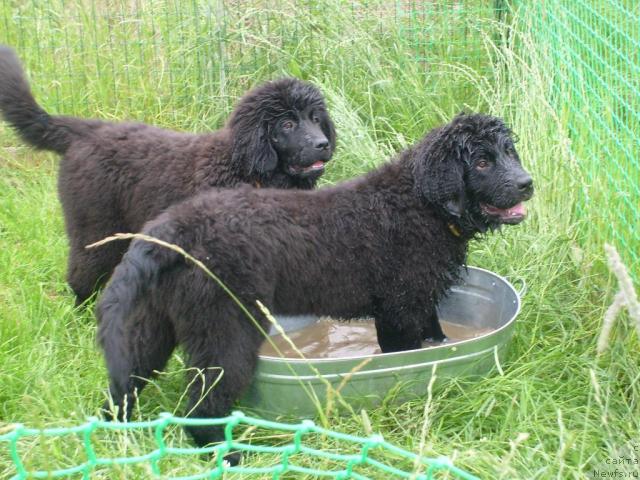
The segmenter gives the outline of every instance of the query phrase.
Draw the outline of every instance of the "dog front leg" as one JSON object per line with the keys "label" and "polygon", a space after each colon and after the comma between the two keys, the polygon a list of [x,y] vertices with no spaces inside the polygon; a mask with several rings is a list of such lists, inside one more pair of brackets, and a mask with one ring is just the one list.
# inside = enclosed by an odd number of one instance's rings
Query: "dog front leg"
{"label": "dog front leg", "polygon": [[430,307],[422,320],[422,332],[421,336],[422,340],[430,342],[443,342],[447,338],[442,329],[437,313],[435,305]]}
{"label": "dog front leg", "polygon": [[408,322],[404,324],[397,318],[391,318],[384,315],[380,316],[376,316],[375,321],[378,342],[381,349],[382,353],[387,353],[421,348],[422,344],[422,337],[420,327],[414,322]]}

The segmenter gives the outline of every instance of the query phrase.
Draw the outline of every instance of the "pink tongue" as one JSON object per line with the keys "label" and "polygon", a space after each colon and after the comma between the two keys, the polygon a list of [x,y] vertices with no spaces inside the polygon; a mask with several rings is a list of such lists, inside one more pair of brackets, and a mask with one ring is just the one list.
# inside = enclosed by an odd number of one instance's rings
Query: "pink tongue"
{"label": "pink tongue", "polygon": [[311,165],[312,170],[313,169],[318,169],[323,167],[324,166],[324,162],[320,161],[318,161]]}
{"label": "pink tongue", "polygon": [[505,210],[505,213],[509,215],[518,216],[525,216],[526,214],[526,208],[523,202],[518,204],[510,208]]}

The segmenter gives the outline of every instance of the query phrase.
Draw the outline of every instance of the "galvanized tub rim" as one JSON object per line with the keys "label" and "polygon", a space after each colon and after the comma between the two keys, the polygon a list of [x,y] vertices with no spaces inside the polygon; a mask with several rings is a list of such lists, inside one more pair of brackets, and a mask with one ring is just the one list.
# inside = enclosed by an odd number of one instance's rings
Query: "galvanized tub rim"
{"label": "galvanized tub rim", "polygon": [[513,294],[515,299],[516,309],[509,320],[499,327],[479,336],[450,343],[446,343],[439,345],[395,352],[374,354],[358,355],[351,357],[333,357],[325,358],[307,357],[303,358],[295,357],[277,357],[265,355],[259,355],[259,358],[270,362],[281,363],[285,363],[306,364],[312,361],[314,363],[333,363],[345,360],[353,361],[358,359],[363,361],[369,358],[391,358],[397,356],[403,356],[409,353],[425,350],[436,351],[443,349],[450,349],[454,347],[466,345],[484,338],[495,335],[507,328],[516,320],[521,309],[521,295],[515,288],[508,279],[492,271],[478,267],[470,266],[463,266],[467,270],[473,270],[485,273],[501,281]]}

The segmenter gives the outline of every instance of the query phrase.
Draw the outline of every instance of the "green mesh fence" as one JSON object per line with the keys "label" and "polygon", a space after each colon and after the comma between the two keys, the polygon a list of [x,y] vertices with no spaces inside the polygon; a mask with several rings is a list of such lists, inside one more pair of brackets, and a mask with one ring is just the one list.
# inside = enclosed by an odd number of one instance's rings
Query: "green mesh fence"
{"label": "green mesh fence", "polygon": [[448,1],[430,2],[405,0],[395,2],[393,13],[404,39],[411,45],[415,60],[422,62],[428,67],[435,62],[460,62],[476,71],[483,71],[487,65],[487,53],[479,27],[494,21],[501,22],[508,12],[507,0],[479,1]]}
{"label": "green mesh fence", "polygon": [[[337,71],[354,72],[348,55],[343,58],[339,49],[326,52],[326,40],[341,33],[330,28],[327,21],[344,24],[344,30],[354,23],[366,28],[370,37],[362,40],[364,44],[371,41],[387,46],[390,51],[399,47],[408,60],[420,62],[457,92],[461,103],[469,93],[463,80],[432,66],[441,62],[459,61],[479,71],[488,64],[478,26],[484,22],[502,19],[507,9],[504,0],[450,0],[434,2],[399,1],[231,0],[118,0],[106,2],[98,0],[52,0],[45,2],[20,2],[0,0],[0,41],[16,48],[37,80],[33,85],[45,106],[55,111],[78,115],[92,115],[104,111],[116,116],[130,115],[142,119],[150,117],[164,105],[170,105],[174,116],[162,120],[171,122],[218,115],[210,109],[224,104],[228,110],[237,97],[260,80],[286,73],[303,77],[331,72],[334,79]],[[399,46],[387,35],[390,27],[401,29],[403,41]]]}
{"label": "green mesh fence", "polygon": [[[336,432],[319,427],[309,420],[294,425],[263,420],[246,416],[240,412],[235,412],[228,417],[217,419],[192,419],[175,417],[168,413],[162,414],[158,419],[144,422],[112,423],[90,418],[87,423],[76,427],[62,428],[32,429],[17,424],[10,433],[0,435],[0,441],[8,450],[15,467],[15,474],[11,479],[44,478],[55,478],[77,476],[88,479],[104,468],[121,465],[148,464],[148,472],[155,477],[169,479],[192,480],[208,478],[215,479],[235,473],[245,476],[259,476],[280,479],[288,473],[340,479],[394,478],[409,478],[420,480],[447,478],[478,480],[474,476],[454,466],[448,458],[425,458],[397,447],[385,441],[381,436],[361,437]],[[86,460],[80,464],[54,469],[41,470],[29,469],[21,456],[21,442],[36,437],[57,437],[68,441],[70,436],[80,436]],[[104,458],[97,453],[93,436],[103,430],[135,431],[141,429],[152,430],[156,445],[155,449],[145,454],[114,458]],[[165,430],[172,425],[220,425],[225,427],[225,442],[206,448],[177,448],[166,444]],[[216,453],[216,459],[209,468],[203,468],[198,473],[180,476],[170,476],[163,472],[161,461],[171,456],[191,456]],[[291,433],[291,441],[278,446],[258,445],[234,440],[234,429],[244,425]],[[230,466],[222,460],[226,454],[233,451],[250,452],[275,456],[277,461],[267,466]],[[320,435],[357,447],[357,453],[349,454],[334,452],[305,445],[305,438],[311,435]],[[342,467],[329,469],[316,466],[304,466],[299,463],[301,457],[334,462]],[[403,462],[411,467],[402,469]],[[395,457],[395,465],[388,460]]]}
{"label": "green mesh fence", "polygon": [[557,109],[559,117],[568,128],[571,141],[571,147],[583,176],[580,180],[583,193],[577,206],[577,218],[585,220],[584,236],[599,243],[615,242],[636,280],[640,279],[640,230],[638,222],[638,210],[640,201],[640,3],[634,0],[552,0],[530,4],[533,14],[537,47],[547,56],[549,72],[553,79],[552,103]]}

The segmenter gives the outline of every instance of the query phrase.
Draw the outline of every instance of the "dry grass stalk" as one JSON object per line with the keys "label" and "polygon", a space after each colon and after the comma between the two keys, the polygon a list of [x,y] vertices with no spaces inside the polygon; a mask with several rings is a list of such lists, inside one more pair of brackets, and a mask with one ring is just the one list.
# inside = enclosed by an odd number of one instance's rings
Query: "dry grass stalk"
{"label": "dry grass stalk", "polygon": [[612,329],[615,319],[622,308],[626,308],[632,321],[633,322],[640,338],[640,304],[630,276],[617,251],[612,245],[605,244],[605,250],[609,267],[616,277],[620,289],[604,316],[603,324],[597,345],[597,353],[600,354],[604,352],[608,346],[610,333]]}
{"label": "dry grass stalk", "polygon": [[624,292],[620,291],[615,295],[614,300],[605,313],[601,330],[597,345],[597,354],[600,355],[605,351],[608,345],[611,330],[618,314],[624,306],[625,301]]}

